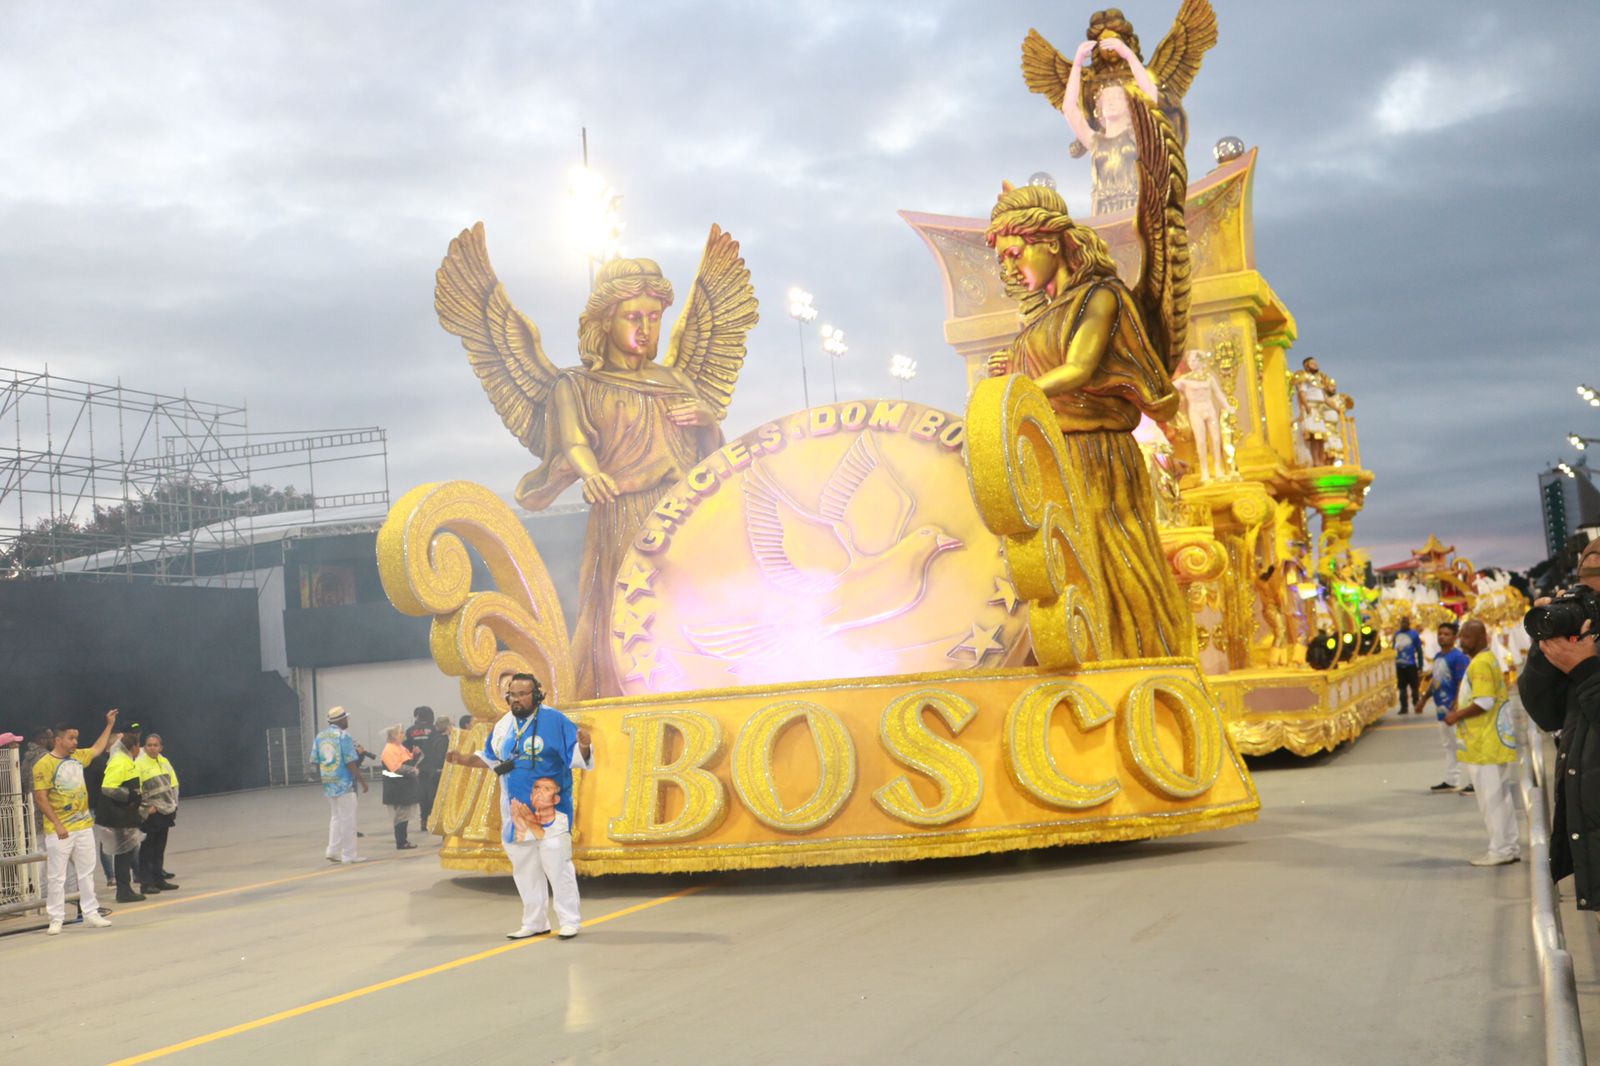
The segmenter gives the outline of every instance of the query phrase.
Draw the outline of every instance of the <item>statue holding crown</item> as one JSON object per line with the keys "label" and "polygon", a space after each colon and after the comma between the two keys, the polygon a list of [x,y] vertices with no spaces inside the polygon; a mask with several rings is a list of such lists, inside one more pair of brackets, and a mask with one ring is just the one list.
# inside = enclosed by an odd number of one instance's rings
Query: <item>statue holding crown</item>
{"label": "statue holding crown", "polygon": [[992,212],[986,235],[1008,289],[1020,293],[1025,323],[1013,342],[990,357],[990,375],[1024,374],[1034,380],[1051,404],[1069,458],[1085,475],[1089,488],[1089,526],[1097,538],[1108,598],[1109,659],[1195,655],[1194,621],[1160,545],[1154,499],[1144,458],[1132,432],[1144,415],[1162,423],[1176,415],[1181,401],[1171,377],[1186,347],[1190,266],[1184,210],[1188,179],[1181,144],[1170,122],[1141,91],[1128,93],[1131,130],[1138,152],[1140,176],[1136,220],[1144,258],[1140,281],[1131,288],[1120,279],[1106,243],[1094,230],[1071,218],[1061,194],[1048,186],[1005,187]]}
{"label": "statue holding crown", "polygon": [[581,366],[558,369],[546,358],[537,326],[514,307],[489,263],[482,222],[452,241],[437,275],[436,310],[443,328],[461,338],[477,376],[504,424],[543,463],[519,481],[515,498],[530,512],[548,508],[564,490],[579,482],[591,507],[582,564],[579,611],[573,644],[578,699],[621,693],[607,654],[607,622],[621,561],[644,520],[669,488],[724,442],[721,429],[745,355],[745,341],[759,314],[750,275],[734,239],[713,224],[687,305],[675,324],[664,359],[656,360],[664,314],[675,292],[654,260],[612,258],[599,271],[577,329]]}

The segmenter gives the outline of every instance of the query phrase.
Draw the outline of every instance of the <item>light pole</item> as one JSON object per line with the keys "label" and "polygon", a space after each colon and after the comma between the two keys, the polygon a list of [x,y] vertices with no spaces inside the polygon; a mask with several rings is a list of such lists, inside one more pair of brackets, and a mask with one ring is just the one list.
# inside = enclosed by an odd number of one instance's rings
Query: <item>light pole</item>
{"label": "light pole", "polygon": [[1600,444],[1600,438],[1587,437],[1581,436],[1575,433],[1569,433],[1567,437],[1568,442],[1571,446],[1580,451],[1584,451],[1587,444]]}
{"label": "light pole", "polygon": [[789,313],[797,322],[800,350],[800,358],[802,373],[803,399],[806,408],[810,408],[808,382],[805,362],[803,337],[805,324],[816,319],[818,312],[812,303],[813,295],[795,286],[789,292]]}
{"label": "light pole", "polygon": [[586,133],[585,129],[583,164],[572,168],[568,175],[568,191],[574,202],[571,222],[575,237],[587,259],[590,289],[593,289],[596,263],[602,264],[619,254],[619,245],[623,224],[620,213],[621,196],[597,173],[588,167]]}
{"label": "light pole", "polygon": [[1576,391],[1580,397],[1592,407],[1600,408],[1600,391],[1586,385],[1577,385]]}
{"label": "light pole", "polygon": [[848,349],[843,340],[843,331],[836,329],[830,325],[825,324],[821,327],[822,345],[825,352],[831,357],[829,362],[833,393],[833,402],[838,403],[836,368],[837,361],[845,355]]}
{"label": "light pole", "polygon": [[902,354],[892,354],[890,364],[889,373],[900,381],[900,399],[905,399],[905,383],[911,380],[916,376],[917,362]]}

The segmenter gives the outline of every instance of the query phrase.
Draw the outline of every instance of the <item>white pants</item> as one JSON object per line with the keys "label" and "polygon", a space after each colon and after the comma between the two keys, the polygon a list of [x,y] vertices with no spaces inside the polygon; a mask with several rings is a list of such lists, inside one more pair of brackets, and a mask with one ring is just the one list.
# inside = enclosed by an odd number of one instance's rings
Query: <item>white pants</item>
{"label": "white pants", "polygon": [[357,803],[356,793],[352,790],[339,796],[328,797],[331,811],[328,842],[326,857],[344,862],[352,862],[357,856],[357,832],[356,825]]}
{"label": "white pants", "polygon": [[1488,854],[1503,859],[1518,856],[1520,852],[1514,802],[1510,792],[1511,775],[1517,763],[1482,764],[1462,763],[1475,791],[1475,798],[1489,834]]}
{"label": "white pants", "polygon": [[578,926],[580,922],[578,888],[572,859],[570,834],[565,833],[525,842],[504,842],[503,846],[511,862],[514,880],[523,904],[522,929],[544,931],[550,928],[547,907],[547,889],[553,889],[555,911],[560,926]]}
{"label": "white pants", "polygon": [[76,871],[81,908],[87,913],[98,911],[99,904],[95,888],[95,875],[98,865],[98,856],[92,827],[70,831],[66,840],[59,839],[51,828],[45,837],[46,862],[46,912],[52,922],[65,921],[65,887],[69,863]]}
{"label": "white pants", "polygon": [[1440,720],[1439,725],[1441,740],[1445,753],[1445,770],[1444,783],[1459,789],[1465,782],[1465,774],[1457,757],[1458,743],[1455,727]]}

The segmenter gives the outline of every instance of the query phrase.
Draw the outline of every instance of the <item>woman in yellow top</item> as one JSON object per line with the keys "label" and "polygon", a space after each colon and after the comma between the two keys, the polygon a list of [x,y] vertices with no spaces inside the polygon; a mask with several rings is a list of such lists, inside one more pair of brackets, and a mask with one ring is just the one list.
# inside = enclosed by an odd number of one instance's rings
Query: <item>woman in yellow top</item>
{"label": "woman in yellow top", "polygon": [[421,752],[414,753],[404,745],[404,727],[395,724],[386,730],[386,744],[381,757],[383,765],[383,804],[390,809],[393,817],[396,850],[407,850],[417,848],[408,839],[409,824],[414,817],[420,821],[419,806],[420,797],[418,765],[422,758]]}
{"label": "woman in yellow top", "polygon": [[143,801],[150,808],[143,825],[145,835],[137,856],[136,871],[144,893],[175,890],[180,887],[169,879],[171,875],[165,871],[164,860],[169,830],[174,825],[179,793],[178,777],[171,763],[164,755],[164,743],[158,734],[151,733],[144,736],[142,749],[134,764],[139,776]]}
{"label": "woman in yellow top", "polygon": [[1484,623],[1471,619],[1461,626],[1457,643],[1473,659],[1458,691],[1456,707],[1446,715],[1445,722],[1455,726],[1459,747],[1457,759],[1467,773],[1489,835],[1488,852],[1470,862],[1476,866],[1495,866],[1518,862],[1520,855],[1514,805],[1510,794],[1511,764],[1516,762],[1515,736],[1502,726],[1499,715],[1508,700],[1508,689],[1503,672],[1489,647],[1489,637]]}

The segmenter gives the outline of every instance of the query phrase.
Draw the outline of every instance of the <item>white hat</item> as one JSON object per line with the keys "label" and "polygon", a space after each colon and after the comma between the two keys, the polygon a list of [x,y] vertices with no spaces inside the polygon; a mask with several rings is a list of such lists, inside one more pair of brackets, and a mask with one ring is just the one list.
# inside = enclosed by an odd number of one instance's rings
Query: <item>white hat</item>
{"label": "white hat", "polygon": [[348,717],[347,713],[342,706],[337,706],[330,708],[327,712],[327,721],[330,723],[335,723]]}

